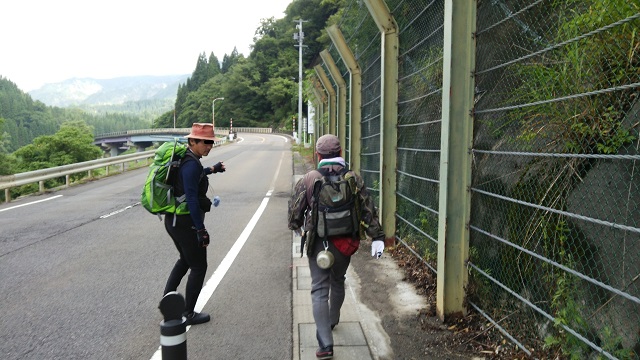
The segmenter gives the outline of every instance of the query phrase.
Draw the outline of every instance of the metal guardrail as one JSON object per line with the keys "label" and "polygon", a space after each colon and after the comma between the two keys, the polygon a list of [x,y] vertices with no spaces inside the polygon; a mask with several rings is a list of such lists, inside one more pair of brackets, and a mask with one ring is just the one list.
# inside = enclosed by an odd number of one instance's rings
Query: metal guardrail
{"label": "metal guardrail", "polygon": [[0,176],[0,190],[24,185],[47,180],[64,176],[122,163],[141,160],[154,156],[155,150],[107,158],[94,160],[73,164],[21,173],[12,175]]}
{"label": "metal guardrail", "polygon": [[154,156],[156,150],[152,150],[144,152],[94,160],[73,164],[50,168],[31,171],[12,175],[0,176],[0,190],[5,190],[5,202],[10,202],[11,198],[9,190],[14,187],[35,183],[39,183],[40,192],[44,192],[44,181],[65,176],[67,177],[66,186],[70,185],[68,176],[77,173],[88,171],[113,165],[123,164],[127,162],[143,160]]}
{"label": "metal guardrail", "polygon": [[[40,185],[40,192],[44,192],[44,181],[65,176],[67,176],[66,182],[66,186],[70,185],[68,176],[74,174],[114,165],[123,164],[129,162],[142,160],[154,157],[156,150],[151,150],[132,154],[123,155],[60,166],[10,175],[0,176],[0,190],[5,190],[5,202],[11,202],[11,197],[9,191],[11,188],[38,182]],[[228,141],[224,137],[222,141],[216,142],[214,146],[220,146]]]}

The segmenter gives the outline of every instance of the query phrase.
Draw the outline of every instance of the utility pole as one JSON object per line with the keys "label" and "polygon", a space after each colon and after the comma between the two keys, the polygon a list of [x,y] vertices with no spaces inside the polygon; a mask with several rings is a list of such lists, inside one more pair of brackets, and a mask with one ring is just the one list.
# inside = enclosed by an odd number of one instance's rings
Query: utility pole
{"label": "utility pole", "polygon": [[298,135],[296,141],[299,144],[303,136],[302,131],[302,83],[302,57],[303,47],[307,47],[303,44],[304,34],[302,30],[302,24],[307,21],[300,19],[293,21],[297,23],[296,28],[298,29],[298,33],[294,33],[293,38],[298,41],[298,45],[293,45],[298,47],[299,53],[299,58],[298,95]]}

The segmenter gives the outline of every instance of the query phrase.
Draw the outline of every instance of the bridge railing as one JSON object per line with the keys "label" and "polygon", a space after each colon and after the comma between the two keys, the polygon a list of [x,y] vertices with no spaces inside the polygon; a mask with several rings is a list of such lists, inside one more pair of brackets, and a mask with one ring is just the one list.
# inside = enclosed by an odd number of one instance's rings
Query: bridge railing
{"label": "bridge railing", "polygon": [[99,134],[95,136],[96,139],[114,137],[125,136],[129,135],[150,134],[169,134],[180,133],[189,134],[190,128],[163,128],[159,129],[143,129],[122,131]]}
{"label": "bridge railing", "polygon": [[[151,134],[171,134],[180,133],[189,134],[191,129],[192,128],[161,128],[157,129],[143,129],[114,132],[99,134],[94,137],[98,139],[113,137],[118,137],[130,135]],[[233,131],[239,133],[272,133],[274,129],[270,128],[237,127],[233,127]],[[217,136],[222,135],[226,135],[232,130],[227,127],[216,127],[215,131]]]}

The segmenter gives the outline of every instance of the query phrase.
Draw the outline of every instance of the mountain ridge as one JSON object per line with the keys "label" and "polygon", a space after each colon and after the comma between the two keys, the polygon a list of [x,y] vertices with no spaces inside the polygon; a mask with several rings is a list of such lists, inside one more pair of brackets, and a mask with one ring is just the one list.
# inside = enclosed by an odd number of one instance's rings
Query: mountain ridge
{"label": "mountain ridge", "polygon": [[163,103],[175,101],[179,84],[185,84],[190,75],[149,76],[131,76],[106,79],[84,78],[72,78],[56,83],[45,84],[41,88],[27,92],[33,99],[40,101],[49,106],[66,107],[76,106],[85,108],[102,107],[113,105],[120,105],[130,102],[158,101]]}

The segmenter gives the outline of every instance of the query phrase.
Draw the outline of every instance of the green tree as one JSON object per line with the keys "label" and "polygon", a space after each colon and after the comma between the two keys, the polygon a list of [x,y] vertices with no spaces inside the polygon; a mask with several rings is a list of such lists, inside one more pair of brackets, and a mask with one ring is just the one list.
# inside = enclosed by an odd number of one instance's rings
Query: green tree
{"label": "green tree", "polygon": [[240,61],[240,59],[244,59],[244,56],[240,54],[239,53],[236,47],[235,47],[230,55],[225,54],[223,58],[223,60],[221,68],[221,72],[223,73],[227,73],[234,65]]}
{"label": "green tree", "polygon": [[[320,52],[329,44],[327,38],[322,37],[323,32],[327,25],[327,20],[333,15],[342,7],[344,7],[344,0],[296,0],[289,5],[286,11],[286,17],[282,20],[288,23],[292,23],[296,19],[302,19],[306,21],[303,25],[303,31],[305,35],[304,44],[306,47],[303,53],[303,61],[304,67],[309,68]],[[297,30],[292,26],[292,33]]]}
{"label": "green tree", "polygon": [[[212,53],[208,60],[209,78],[203,83],[197,82],[197,89],[191,86],[194,82],[188,82],[189,86],[179,86],[176,103],[176,127],[189,127],[194,121],[208,121],[211,117],[211,100],[217,97],[225,97],[220,107],[216,106],[216,126],[227,127],[232,117],[235,126],[273,126],[282,127],[290,122],[292,116],[297,113],[296,101],[297,97],[298,53],[293,36],[296,31],[293,19],[304,19],[305,49],[303,56],[303,67],[310,70],[320,50],[328,45],[328,38],[322,35],[328,20],[344,6],[344,0],[296,0],[287,7],[285,19],[262,19],[260,25],[255,32],[251,53],[246,59],[235,47],[230,55],[225,54],[218,73],[218,60]],[[154,127],[173,127],[173,112],[167,112],[154,121]],[[202,55],[198,62],[197,68],[202,66],[204,59]]]}
{"label": "green tree", "polygon": [[8,155],[7,146],[10,142],[10,136],[8,133],[3,131],[3,128],[5,121],[1,116],[0,119],[0,164],[3,164],[0,167],[0,175],[8,175],[13,174],[13,170],[16,162],[14,157]]}
{"label": "green tree", "polygon": [[[272,115],[270,104],[262,92],[260,78],[255,63],[246,59],[242,59],[242,61],[235,65],[230,73],[225,78],[222,90],[225,97],[225,102],[224,113],[227,117],[226,124],[229,118],[234,118],[234,125],[239,127],[248,126],[254,121],[266,125]],[[226,102],[227,97],[234,100],[231,102]]]}
{"label": "green tree", "polygon": [[209,73],[208,79],[210,79],[216,76],[221,73],[221,66],[219,60],[214,54],[215,53],[211,52],[208,62],[208,70],[209,68],[208,75]]}
{"label": "green tree", "polygon": [[[269,102],[274,114],[273,120],[280,123],[284,120],[289,119],[297,108],[294,105],[294,101],[297,96],[297,83],[289,78],[281,78],[277,77],[269,80],[264,86],[264,93],[266,98]],[[296,94],[295,98],[293,94]]]}
{"label": "green tree", "polygon": [[94,138],[92,128],[82,121],[70,121],[62,124],[59,131],[53,135],[40,136],[34,139],[33,143],[26,146],[22,147],[13,154],[18,160],[19,172],[23,172],[93,160],[98,158],[102,155],[102,151],[93,144]]}
{"label": "green tree", "polygon": [[9,141],[10,135],[6,132],[3,131],[4,123],[5,125],[5,121],[6,120],[1,117],[0,118],[0,154],[4,154],[8,153],[7,149],[7,145]]}
{"label": "green tree", "polygon": [[165,113],[157,123],[163,125],[157,127],[172,127],[173,121],[174,116],[178,116],[182,113],[183,109],[183,105],[187,98],[189,91],[186,85],[179,85],[175,104],[174,109],[175,110]]}
{"label": "green tree", "polygon": [[206,57],[204,53],[200,54],[197,62],[196,67],[192,75],[187,81],[187,89],[192,92],[198,90],[200,86],[208,80],[210,76],[210,69],[209,64]]}

